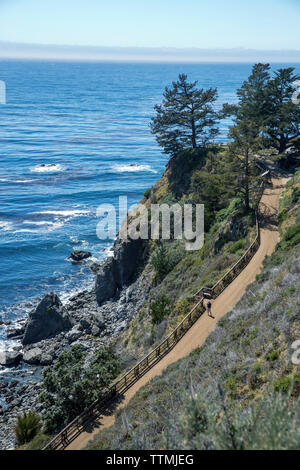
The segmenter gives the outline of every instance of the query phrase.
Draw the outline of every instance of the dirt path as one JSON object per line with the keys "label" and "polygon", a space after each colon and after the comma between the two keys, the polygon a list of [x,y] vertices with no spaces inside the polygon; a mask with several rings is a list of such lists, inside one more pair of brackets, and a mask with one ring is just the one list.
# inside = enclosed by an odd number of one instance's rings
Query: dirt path
{"label": "dirt path", "polygon": [[[261,271],[262,263],[266,255],[270,255],[273,251],[279,239],[279,235],[276,222],[280,194],[286,182],[286,179],[277,179],[273,181],[273,188],[266,189],[260,203],[260,212],[262,213],[261,234],[261,244],[259,249],[245,269],[239,275],[212,304],[212,313],[216,319],[209,318],[206,313],[202,316],[169,353],[125,393],[123,402],[116,408],[121,408],[127,404],[137,391],[154,377],[158,375],[170,364],[188,355],[196,348],[202,345],[213,330],[217,322],[226,314],[230,312],[243,295],[247,286],[255,280],[257,274]],[[96,434],[101,430],[111,426],[114,422],[114,415],[103,416],[94,424],[93,429],[89,432],[84,432],[77,437],[67,448],[67,450],[76,450],[83,449],[92,438]]]}

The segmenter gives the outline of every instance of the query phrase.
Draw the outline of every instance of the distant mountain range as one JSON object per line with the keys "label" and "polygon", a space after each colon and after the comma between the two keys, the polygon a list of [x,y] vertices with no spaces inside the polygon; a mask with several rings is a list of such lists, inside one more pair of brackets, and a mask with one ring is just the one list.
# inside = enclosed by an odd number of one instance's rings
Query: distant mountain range
{"label": "distant mountain range", "polygon": [[174,48],[114,47],[63,45],[48,45],[16,43],[0,41],[0,59],[34,59],[57,60],[111,61],[164,62],[259,62],[300,62],[300,50],[260,50],[240,48],[226,49]]}

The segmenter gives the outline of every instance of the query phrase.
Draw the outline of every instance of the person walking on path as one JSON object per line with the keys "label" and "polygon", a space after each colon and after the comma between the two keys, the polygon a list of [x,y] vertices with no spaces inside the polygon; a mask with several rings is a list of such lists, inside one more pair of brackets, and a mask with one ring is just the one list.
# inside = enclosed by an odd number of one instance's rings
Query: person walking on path
{"label": "person walking on path", "polygon": [[207,306],[208,316],[214,319],[215,317],[212,315],[211,310],[212,305],[210,301],[208,301]]}

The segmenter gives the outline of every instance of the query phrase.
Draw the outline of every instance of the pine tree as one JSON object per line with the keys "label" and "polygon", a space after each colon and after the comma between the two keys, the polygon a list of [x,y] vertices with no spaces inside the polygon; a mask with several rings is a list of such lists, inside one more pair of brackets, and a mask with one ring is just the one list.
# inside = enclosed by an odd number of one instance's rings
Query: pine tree
{"label": "pine tree", "polygon": [[253,66],[252,73],[237,92],[238,100],[238,105],[233,107],[224,106],[224,113],[234,113],[234,126],[229,129],[229,136],[233,142],[230,145],[230,149],[235,158],[236,166],[235,171],[238,171],[237,186],[237,191],[243,193],[244,205],[247,212],[250,208],[250,183],[253,172],[253,161],[257,151],[263,146],[262,128],[265,122],[268,110],[266,98],[266,90],[270,77],[269,72],[270,68],[269,64],[264,64],[258,63]]}
{"label": "pine tree", "polygon": [[217,90],[211,88],[207,90],[197,89],[197,82],[188,83],[186,74],[180,74],[177,82],[173,82],[172,88],[166,87],[162,104],[155,106],[156,116],[152,118],[152,121],[150,125],[152,133],[156,135],[157,142],[164,149],[164,153],[174,155],[185,149],[192,148],[194,149],[200,146],[206,146],[210,140],[218,134],[218,130],[215,126],[219,115],[214,110],[212,104],[217,100]]}
{"label": "pine tree", "polygon": [[236,185],[236,192],[243,194],[244,206],[246,211],[249,211],[250,207],[250,184],[255,173],[254,168],[254,159],[257,151],[260,147],[260,141],[255,124],[252,128],[252,124],[250,121],[240,122],[230,129],[229,136],[234,140],[229,146],[229,148],[235,158],[235,162],[233,171],[237,174]]}
{"label": "pine tree", "polygon": [[237,95],[239,100],[239,103],[236,114],[236,118],[238,123],[244,122],[245,124],[250,123],[251,125],[251,129],[252,135],[255,131],[257,137],[260,132],[268,113],[268,106],[266,98],[266,91],[270,78],[270,65],[258,63],[253,66],[251,75],[249,77],[237,91]]}
{"label": "pine tree", "polygon": [[291,147],[300,147],[300,106],[292,99],[295,92],[295,88],[294,84],[300,79],[300,76],[294,75],[294,68],[286,68],[277,70],[274,78],[268,82],[266,89],[266,98],[265,102],[267,107],[267,116],[264,123],[263,130],[268,139],[269,144],[277,150],[281,154]]}

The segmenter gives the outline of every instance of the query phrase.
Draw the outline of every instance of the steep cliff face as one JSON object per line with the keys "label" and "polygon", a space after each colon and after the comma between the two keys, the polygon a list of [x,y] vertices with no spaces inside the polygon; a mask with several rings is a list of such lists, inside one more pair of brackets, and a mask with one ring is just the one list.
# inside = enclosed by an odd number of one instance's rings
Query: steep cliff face
{"label": "steep cliff face", "polygon": [[145,260],[147,256],[147,249],[145,241],[140,239],[136,240],[128,240],[128,241],[117,239],[113,246],[114,256],[108,259],[98,270],[96,278],[96,286],[95,286],[97,302],[100,304],[116,295],[117,290],[126,286],[133,280],[138,268]]}

